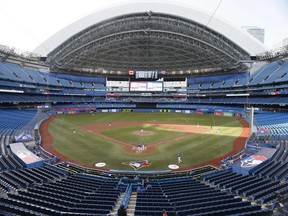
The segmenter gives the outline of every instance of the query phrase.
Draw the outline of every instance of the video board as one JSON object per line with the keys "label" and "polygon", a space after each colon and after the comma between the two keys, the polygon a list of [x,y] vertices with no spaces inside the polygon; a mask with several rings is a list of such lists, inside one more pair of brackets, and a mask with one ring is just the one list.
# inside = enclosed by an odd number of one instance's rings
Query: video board
{"label": "video board", "polygon": [[132,92],[162,92],[163,90],[163,82],[155,81],[131,81],[129,87],[129,91]]}
{"label": "video board", "polygon": [[164,71],[158,72],[160,71],[143,71],[133,70],[129,70],[128,73],[128,75],[132,76],[136,79],[146,79],[155,80],[159,78],[159,73],[161,74],[165,73]]}

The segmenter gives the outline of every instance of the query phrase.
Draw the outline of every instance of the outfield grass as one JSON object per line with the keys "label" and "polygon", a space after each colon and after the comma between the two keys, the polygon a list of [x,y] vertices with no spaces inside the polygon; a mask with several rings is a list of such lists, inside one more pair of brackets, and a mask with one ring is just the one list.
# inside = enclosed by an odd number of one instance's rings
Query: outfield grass
{"label": "outfield grass", "polygon": [[[177,153],[180,151],[183,155],[183,163],[180,164],[180,168],[198,165],[226,154],[232,150],[232,142],[241,134],[242,126],[236,119],[228,117],[220,117],[170,113],[100,113],[94,115],[88,114],[65,116],[59,116],[51,122],[48,128],[53,137],[53,141],[52,146],[60,153],[78,162],[93,166],[98,162],[104,162],[107,164],[106,168],[115,169],[133,169],[128,166],[122,164],[123,162],[143,160],[148,160],[152,165],[146,168],[140,170],[157,170],[168,169],[168,164],[177,164]],[[108,124],[109,122],[113,123],[118,122],[139,122],[152,123],[156,122],[177,124],[198,125],[209,128],[212,124],[214,129],[208,133],[190,136],[174,142],[158,146],[155,153],[147,155],[128,153],[124,151],[124,147],[112,141],[103,139],[95,134],[82,130],[78,130],[78,127],[100,124]],[[110,129],[100,132],[104,135],[131,144],[138,143],[144,140],[145,144],[154,143],[181,136],[184,133],[177,131],[172,131],[155,128],[150,126],[144,129],[153,131],[154,135],[147,137],[142,137],[136,136],[130,132],[140,130],[141,126],[134,127]],[[220,134],[216,133],[217,128],[221,128]],[[79,135],[72,132],[75,127]]]}

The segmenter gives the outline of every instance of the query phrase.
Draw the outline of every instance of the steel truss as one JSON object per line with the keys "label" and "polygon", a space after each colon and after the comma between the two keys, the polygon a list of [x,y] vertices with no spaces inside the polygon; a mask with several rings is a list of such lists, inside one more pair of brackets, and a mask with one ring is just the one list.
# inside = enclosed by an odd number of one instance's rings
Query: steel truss
{"label": "steel truss", "polygon": [[73,36],[48,54],[47,62],[49,63],[52,70],[82,68],[100,70],[114,71],[126,73],[127,70],[163,70],[168,72],[177,71],[198,71],[216,68],[229,68],[242,61],[250,59],[250,55],[234,43],[224,36],[206,27],[187,19],[165,14],[153,13],[143,13],[139,14],[131,14],[118,17],[98,23],[84,30]]}

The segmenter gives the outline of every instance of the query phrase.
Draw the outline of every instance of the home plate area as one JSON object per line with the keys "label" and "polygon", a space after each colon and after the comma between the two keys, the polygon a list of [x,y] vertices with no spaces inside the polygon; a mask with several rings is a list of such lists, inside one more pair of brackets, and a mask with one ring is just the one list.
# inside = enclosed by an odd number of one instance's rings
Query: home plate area
{"label": "home plate area", "polygon": [[137,144],[137,145],[132,147],[132,151],[136,152],[137,153],[144,153],[147,149],[147,148],[143,143],[141,144]]}

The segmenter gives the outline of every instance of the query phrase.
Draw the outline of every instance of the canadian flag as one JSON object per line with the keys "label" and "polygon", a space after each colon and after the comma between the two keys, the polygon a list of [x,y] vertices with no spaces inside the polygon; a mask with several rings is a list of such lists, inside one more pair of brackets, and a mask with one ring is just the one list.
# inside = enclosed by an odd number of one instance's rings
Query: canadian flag
{"label": "canadian flag", "polygon": [[128,73],[128,75],[134,75],[135,73],[135,71],[131,70],[129,70]]}

